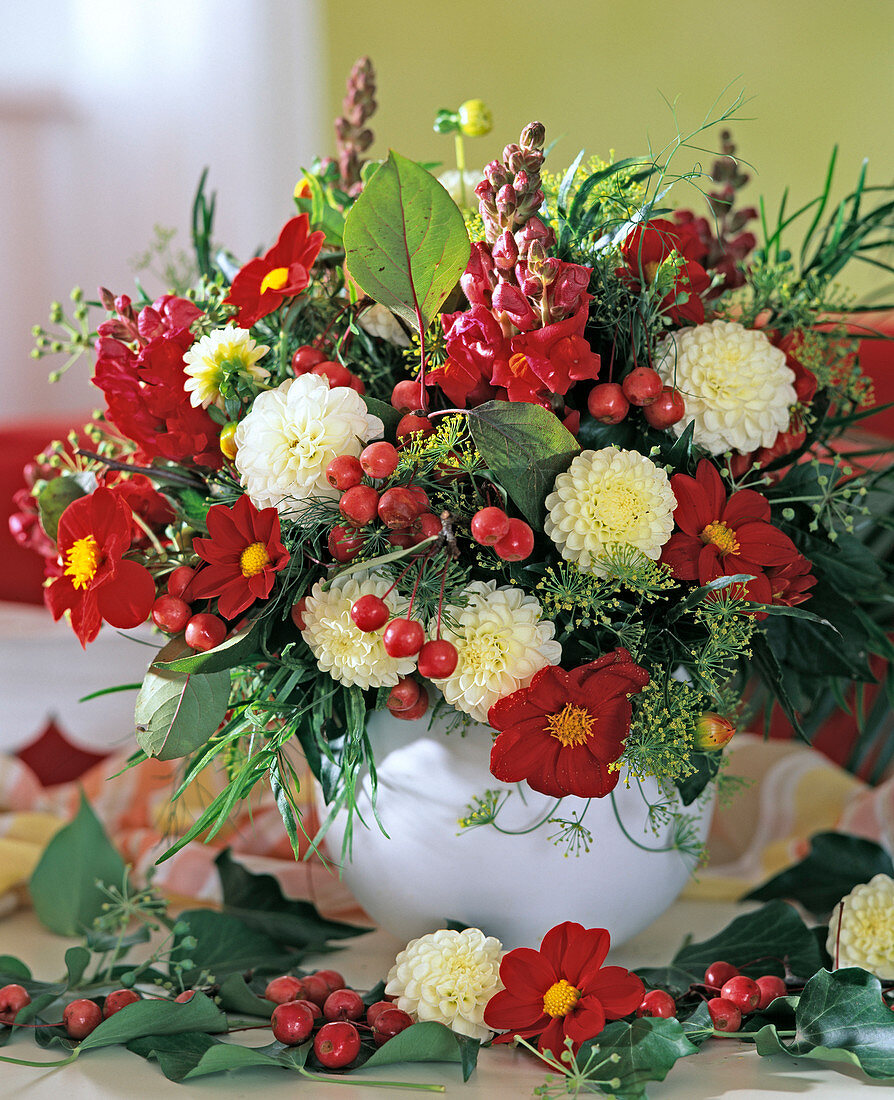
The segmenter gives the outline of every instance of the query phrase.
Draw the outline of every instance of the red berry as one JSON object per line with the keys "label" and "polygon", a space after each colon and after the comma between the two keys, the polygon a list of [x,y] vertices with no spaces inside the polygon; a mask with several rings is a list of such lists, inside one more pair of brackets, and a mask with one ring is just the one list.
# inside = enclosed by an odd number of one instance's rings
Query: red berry
{"label": "red berry", "polygon": [[361,483],[363,471],[358,458],[350,455],[340,455],[330,461],[326,468],[326,478],[330,485],[343,492]]}
{"label": "red berry", "polygon": [[277,1041],[290,1046],[298,1045],[308,1039],[312,1032],[315,1022],[315,1016],[305,1002],[297,1001],[291,1001],[278,1004],[271,1016],[271,1025],[274,1037]]}
{"label": "red berry", "polygon": [[401,677],[396,685],[392,687],[388,696],[386,705],[392,713],[396,713],[408,710],[416,706],[423,691],[419,682],[411,677]]}
{"label": "red berry", "polygon": [[324,361],[326,356],[320,351],[308,345],[300,346],[293,354],[292,359],[292,369],[296,375],[308,373],[312,367]]}
{"label": "red berry", "polygon": [[151,617],[156,626],[163,631],[170,634],[178,634],[182,632],[192,617],[192,610],[189,604],[180,598],[167,594],[157,598],[151,607]]}
{"label": "red berry", "polygon": [[362,999],[358,993],[351,989],[341,988],[330,993],[323,1004],[323,1015],[327,1021],[342,1020],[358,1020],[364,1015],[364,1007]]}
{"label": "red berry", "polygon": [[377,1016],[373,1028],[373,1037],[376,1045],[380,1046],[413,1024],[412,1018],[404,1011],[392,1006],[382,1011]]}
{"label": "red berry", "polygon": [[187,599],[187,591],[189,585],[196,573],[195,569],[189,566],[184,565],[178,567],[172,571],[167,580],[167,591],[170,596],[176,597],[182,599]]}
{"label": "red berry", "polygon": [[102,1012],[103,1019],[107,1019],[128,1005],[137,1002],[141,999],[137,993],[130,989],[118,989],[111,992],[106,996]]}
{"label": "red berry", "polygon": [[423,407],[422,396],[422,387],[419,382],[407,379],[397,383],[392,391],[391,400],[392,407],[404,414],[421,411]]}
{"label": "red berry", "polygon": [[635,367],[623,380],[621,384],[623,394],[630,403],[639,406],[645,406],[657,399],[663,387],[661,378],[656,371],[649,367]]}
{"label": "red berry", "polygon": [[301,986],[303,998],[307,999],[322,1007],[330,992],[328,984],[325,980],[315,975],[309,975],[301,980]]}
{"label": "red berry", "polygon": [[366,474],[371,478],[378,479],[390,477],[396,469],[399,461],[399,455],[397,449],[390,443],[386,441],[378,441],[370,444],[362,450],[359,459],[360,464]]}
{"label": "red berry", "polygon": [[322,1009],[320,1005],[315,1002],[305,998],[299,998],[294,1001],[288,1002],[290,1004],[300,1004],[307,1007],[311,1012],[315,1020],[322,1019]]}
{"label": "red berry", "polygon": [[302,980],[292,975],[282,975],[271,980],[265,988],[264,997],[276,1004],[282,1004],[299,999],[303,994]]}
{"label": "red berry", "polygon": [[317,1059],[324,1067],[332,1069],[344,1068],[352,1063],[360,1052],[360,1035],[353,1023],[346,1021],[333,1021],[322,1026],[314,1038],[314,1053]]}
{"label": "red berry", "polygon": [[385,525],[392,529],[404,529],[409,527],[418,516],[428,508],[427,498],[424,505],[416,492],[405,486],[394,486],[384,491],[378,501],[378,516]]}
{"label": "red berry", "polygon": [[451,642],[441,639],[434,639],[424,643],[419,653],[417,664],[417,669],[420,675],[428,679],[440,679],[448,677],[454,672],[458,661],[458,654],[456,648]]}
{"label": "red berry", "polygon": [[24,987],[16,983],[12,983],[0,988],[0,1024],[12,1024],[18,1012],[32,1002],[30,995]]}
{"label": "red berry", "polygon": [[787,995],[787,988],[783,979],[774,975],[760,976],[756,981],[761,995],[755,1010],[761,1011],[765,1009],[777,998]]}
{"label": "red berry", "polygon": [[653,989],[646,993],[635,1014],[639,1017],[673,1018],[676,1014],[676,1007],[674,999],[665,990]]}
{"label": "red berry", "polygon": [[363,537],[357,535],[354,530],[341,525],[336,525],[330,532],[328,538],[328,548],[331,555],[337,562],[344,563],[351,561],[360,551],[364,543]]}
{"label": "red berry", "polygon": [[87,999],[76,999],[68,1004],[63,1011],[63,1024],[69,1037],[78,1040],[86,1038],[99,1024],[102,1020],[102,1013],[97,1003]]}
{"label": "red berry", "polygon": [[605,383],[595,386],[590,392],[587,403],[589,412],[597,421],[608,424],[618,424],[626,417],[629,410],[629,401],[624,395],[621,385],[614,383]]}
{"label": "red berry", "polygon": [[474,540],[481,545],[493,546],[507,536],[510,530],[510,520],[507,514],[502,509],[493,506],[480,509],[471,519],[471,533]]}
{"label": "red berry", "polygon": [[384,600],[374,594],[368,594],[358,598],[352,605],[350,609],[350,617],[357,627],[365,633],[375,632],[385,625],[390,616],[391,612]]}
{"label": "red berry", "polygon": [[387,538],[387,542],[391,545],[404,549],[409,548],[415,545],[417,541],[416,537],[411,531],[405,530],[392,532]]}
{"label": "red berry", "polygon": [[348,368],[337,362],[324,360],[311,367],[310,373],[314,375],[327,378],[331,388],[350,386],[352,375]]}
{"label": "red berry", "polygon": [[322,969],[315,972],[314,976],[319,978],[326,982],[331,993],[332,992],[346,988],[345,980],[342,974],[332,969]]}
{"label": "red berry", "polygon": [[405,486],[417,503],[417,515],[430,511],[430,502],[427,492],[420,486],[414,485]]}
{"label": "red berry", "polygon": [[426,416],[415,413],[411,413],[404,416],[398,423],[395,434],[399,442],[409,442],[411,436],[419,434],[419,438],[424,438],[432,434],[435,429],[431,422]]}
{"label": "red berry", "polygon": [[732,977],[723,984],[720,993],[721,998],[734,1003],[743,1015],[747,1015],[755,1010],[761,999],[761,989],[753,979],[741,974]]}
{"label": "red berry", "polygon": [[426,714],[429,704],[429,700],[426,692],[422,691],[417,702],[408,708],[396,711],[389,707],[393,716],[402,720],[413,721],[420,719]]}
{"label": "red berry", "polygon": [[646,421],[653,427],[657,429],[665,429],[679,422],[685,414],[685,402],[679,391],[665,385],[654,401],[644,407],[643,411]]}
{"label": "red berry", "polygon": [[710,989],[715,989],[719,991],[723,984],[731,978],[739,974],[739,969],[724,961],[714,961],[706,970],[704,976],[704,984]]}
{"label": "red berry", "polygon": [[707,1006],[714,1028],[719,1031],[726,1032],[734,1032],[739,1030],[742,1020],[741,1012],[733,1003],[721,997],[715,997],[707,1000]]}
{"label": "red berry", "polygon": [[196,650],[207,651],[213,649],[225,640],[227,633],[227,627],[223,620],[216,615],[208,613],[200,613],[193,616],[186,625],[184,636],[187,645]]}
{"label": "red berry", "polygon": [[512,562],[524,560],[530,556],[534,546],[534,536],[533,531],[527,523],[521,520],[513,518],[509,520],[509,531],[504,537],[493,545],[494,552],[503,560]]}
{"label": "red berry", "polygon": [[413,656],[421,650],[425,639],[423,628],[418,621],[407,618],[395,618],[386,627],[383,636],[383,645],[389,656],[397,658]]}
{"label": "red berry", "polygon": [[381,1012],[392,1009],[394,1006],[392,1002],[385,1000],[380,1000],[369,1006],[366,1011],[366,1021],[371,1027],[374,1026],[376,1019]]}
{"label": "red berry", "polygon": [[306,609],[307,597],[303,597],[292,606],[290,613],[291,618],[296,627],[300,630],[304,630],[306,625],[304,618],[304,614]]}
{"label": "red berry", "polygon": [[418,517],[413,525],[413,531],[415,534],[415,541],[423,541],[429,538],[440,535],[443,529],[441,520],[431,512],[427,512]]}
{"label": "red berry", "polygon": [[365,395],[366,389],[364,382],[356,375],[352,373],[349,373],[349,380],[347,385],[361,396]]}
{"label": "red berry", "polygon": [[339,502],[339,509],[343,517],[355,527],[365,526],[375,518],[380,498],[377,490],[371,486],[361,484],[348,489],[342,496]]}
{"label": "red berry", "polygon": [[196,991],[193,989],[189,989],[183,991],[174,998],[176,1003],[187,1003],[193,999]]}

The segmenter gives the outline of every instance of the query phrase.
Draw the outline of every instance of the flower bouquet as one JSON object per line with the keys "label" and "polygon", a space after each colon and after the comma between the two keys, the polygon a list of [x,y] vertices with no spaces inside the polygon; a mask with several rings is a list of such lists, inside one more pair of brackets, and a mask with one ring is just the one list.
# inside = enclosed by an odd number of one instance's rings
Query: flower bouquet
{"label": "flower bouquet", "polygon": [[[385,888],[376,916],[403,908],[389,873],[402,870],[405,894],[420,896],[448,875],[455,916],[490,929],[525,875],[540,875],[548,913],[503,938],[532,942],[554,923],[554,891],[578,905],[568,917],[629,933],[668,905],[700,851],[714,786],[725,782],[722,751],[752,704],[776,702],[799,732],[848,681],[872,681],[871,654],[889,655],[890,590],[881,517],[890,504],[869,447],[855,451],[846,434],[872,404],[833,280],[848,260],[872,259],[890,238],[891,200],[864,183],[837,206],[824,195],[775,223],[761,210],[762,245],[748,228],[759,215],[738,201],[746,179],[727,132],[712,172],[676,170],[676,158],[696,135],[680,135],[663,154],[603,161],[578,155],[566,170],[547,171],[544,126],[534,121],[490,164],[458,204],[428,169],[392,151],[383,162],[364,161],[375,102],[371,67],[352,73],[336,159],[315,163],[297,183],[294,212],[270,249],[242,264],[212,242],[213,201],[201,183],[193,211],[194,271],[157,299],[100,293],[105,315],[94,335],[78,291],[72,320],[53,310],[66,335],[38,332],[38,351],[96,349],[93,377],[106,405],[78,439],[43,456],[30,475],[48,573],[46,603],[87,645],[105,623],[127,630],[149,619],[168,639],[154,656],[136,701],[137,762],[151,756],[185,761],[176,797],[209,766],[224,770],[225,787],[173,847],[215,831],[258,783],[271,787],[296,853],[302,828],[297,791],[309,770],[319,783],[322,826],[342,840],[342,860]],[[437,129],[473,137],[491,125],[481,102],[439,113]],[[479,879],[465,901],[455,891],[478,864],[495,895],[486,909]],[[670,190],[707,197],[704,215],[671,204]],[[505,864],[533,834],[547,854]],[[798,220],[807,225],[800,251],[787,244]],[[441,840],[425,830],[439,813],[446,823]],[[602,915],[614,891],[617,915]]]}

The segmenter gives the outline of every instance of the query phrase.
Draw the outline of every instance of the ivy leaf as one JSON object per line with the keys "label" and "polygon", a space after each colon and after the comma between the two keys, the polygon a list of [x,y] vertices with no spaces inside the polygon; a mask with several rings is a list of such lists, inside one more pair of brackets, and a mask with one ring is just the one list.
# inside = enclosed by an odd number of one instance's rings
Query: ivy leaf
{"label": "ivy leaf", "polygon": [[424,328],[428,327],[463,272],[470,256],[470,244],[461,212],[438,181],[421,166],[391,151],[387,161],[376,171],[347,215],[344,230],[346,261],[351,277],[371,296],[418,330],[417,308]]}
{"label": "ivy leaf", "polygon": [[8,979],[12,982],[19,983],[31,979],[32,974],[28,966],[16,957],[8,955],[0,955],[0,980],[3,980],[3,984],[9,984],[5,979]]}
{"label": "ivy leaf", "polygon": [[[606,1084],[615,1079],[621,1080],[620,1087],[612,1086],[612,1094],[624,1100],[646,1097],[645,1084],[650,1081],[663,1081],[678,1059],[697,1053],[698,1049],[687,1037],[678,1020],[643,1017],[632,1022],[616,1021],[609,1024],[595,1039],[584,1042],[577,1054],[577,1065],[583,1067],[591,1053],[596,1053],[597,1069],[586,1074],[589,1080]],[[611,1055],[617,1055],[618,1061],[606,1061]]]}
{"label": "ivy leaf", "polygon": [[189,1001],[184,1003],[157,999],[144,1000],[128,1005],[102,1022],[80,1044],[80,1051],[127,1043],[140,1037],[150,1035],[166,1035],[179,1036],[191,1032],[225,1032],[227,1028],[226,1016],[207,996],[197,991]]}
{"label": "ivy leaf", "polygon": [[[203,745],[223,721],[229,703],[230,677],[228,672],[186,673],[152,666],[147,673],[135,703],[136,740],[148,756],[168,760],[184,756]],[[163,663],[182,651],[182,641],[175,639],[163,648],[159,655]]]}
{"label": "ivy leaf", "polygon": [[777,898],[796,900],[810,911],[819,914],[826,914],[857,885],[867,882],[877,874],[882,873],[894,877],[894,863],[887,851],[874,842],[860,837],[833,832],[815,834],[810,840],[810,851],[804,859],[778,874],[743,898],[750,901],[766,901]]}
{"label": "ivy leaf", "polygon": [[69,989],[77,988],[91,960],[91,953],[86,947],[75,946],[68,949],[65,954],[65,963],[67,971],[67,984]]}
{"label": "ivy leaf", "polygon": [[410,1026],[383,1045],[365,1062],[364,1068],[399,1063],[436,1061],[441,1062],[461,1063],[464,1082],[468,1080],[476,1065],[480,1043],[476,1040],[457,1034],[437,1021],[425,1021]]}
{"label": "ivy leaf", "polygon": [[234,972],[229,975],[220,985],[218,996],[221,1008],[225,1011],[269,1019],[273,1010],[270,1001],[260,997],[251,990],[242,975]]}
{"label": "ivy leaf", "polygon": [[105,897],[96,886],[96,882],[121,884],[125,876],[125,866],[82,793],[80,807],[74,820],[51,839],[32,875],[29,886],[36,916],[49,930],[61,935],[80,935],[101,913]]}
{"label": "ivy leaf", "polygon": [[[251,658],[261,655],[260,650],[261,619],[255,619],[249,624],[229,637],[222,643],[210,650],[196,652],[170,659],[156,659],[151,668],[186,673],[198,673],[207,674],[224,671],[242,664],[249,663]],[[159,656],[167,653],[172,644],[168,643]],[[175,639],[174,644],[179,646],[179,639]]]}
{"label": "ivy leaf", "polygon": [[686,945],[677,952],[672,965],[690,972],[696,981],[700,981],[705,969],[717,959],[725,959],[751,977],[774,973],[781,976],[784,972],[782,960],[786,957],[793,974],[804,977],[813,974],[824,965],[824,958],[814,935],[791,906],[781,901],[772,901],[760,909],[737,918],[721,932],[705,941]]}
{"label": "ivy leaf", "polygon": [[218,1042],[208,1047],[196,1065],[185,1074],[185,1079],[190,1079],[214,1073],[249,1067],[264,1067],[279,1066],[293,1069],[303,1066],[312,1046],[310,1042],[297,1047],[287,1047],[275,1042],[263,1048],[249,1048],[231,1043]]}
{"label": "ivy leaf", "polygon": [[[274,939],[248,926],[244,921],[229,913],[222,913],[204,909],[183,912],[178,919],[188,926],[187,931],[175,937],[175,944],[172,955],[176,960],[191,959],[194,966],[183,974],[184,983],[188,985],[195,981],[202,970],[207,970],[219,980],[231,973],[252,969],[283,972],[300,961],[300,954],[286,950]],[[196,945],[190,949],[183,948],[182,941],[186,936],[195,937]]]}
{"label": "ivy leaf", "polygon": [[557,475],[565,471],[581,449],[574,437],[549,410],[530,403],[489,401],[468,412],[468,423],[475,445],[493,474],[535,529],[542,526],[545,499],[553,487]]}
{"label": "ivy leaf", "polygon": [[756,1041],[758,1053],[764,1055],[783,1052],[794,1056],[849,1061],[859,1066],[870,1076],[876,1078],[894,1078],[894,1014],[883,1001],[881,983],[875,976],[860,968],[854,967],[830,972],[822,968],[806,984],[795,1012],[796,1035],[792,1043],[783,1043],[772,1024],[757,1033]]}
{"label": "ivy leaf", "polygon": [[37,496],[37,501],[40,523],[48,537],[55,541],[57,537],[58,524],[62,514],[69,504],[93,491],[97,485],[95,475],[83,472],[75,475],[62,475],[49,480]]}
{"label": "ivy leaf", "polygon": [[192,1032],[181,1035],[151,1035],[131,1040],[126,1045],[128,1050],[148,1060],[155,1058],[167,1079],[180,1083],[189,1071],[198,1065],[206,1051],[217,1045],[221,1045],[221,1041],[206,1033]]}
{"label": "ivy leaf", "polygon": [[391,405],[368,395],[363,395],[363,399],[366,405],[368,412],[382,420],[386,436],[393,437],[402,414]]}

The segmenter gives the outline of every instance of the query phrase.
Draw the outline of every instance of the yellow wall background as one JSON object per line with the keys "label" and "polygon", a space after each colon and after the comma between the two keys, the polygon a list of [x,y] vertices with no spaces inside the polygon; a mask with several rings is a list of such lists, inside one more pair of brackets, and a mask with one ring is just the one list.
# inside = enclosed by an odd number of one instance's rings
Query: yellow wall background
{"label": "yellow wall background", "polygon": [[[469,168],[487,163],[533,118],[546,123],[548,141],[560,138],[548,162],[553,171],[565,167],[581,148],[603,155],[613,148],[619,158],[663,146],[677,131],[663,96],[676,101],[681,129],[695,128],[718,98],[725,106],[741,89],[749,100],[731,127],[741,155],[757,169],[745,196],[753,204],[762,193],[774,211],[787,184],[794,204],[806,201],[820,192],[833,144],[840,146],[836,194],[843,195],[855,182],[862,158],[869,157],[869,182],[890,183],[894,176],[894,0],[741,0],[737,3],[642,0],[567,0],[511,2],[372,0],[362,3],[327,0],[325,25],[329,77],[328,102],[332,118],[340,111],[345,78],[356,57],[369,54],[377,70],[379,110],[372,123],[378,140],[371,154],[383,157],[389,145],[408,156],[453,165],[452,139],[432,133],[433,116],[440,107],[456,108],[465,98],[482,97],[494,111],[495,129],[488,137],[466,141]],[[678,186],[669,199],[679,206],[696,205],[699,199],[689,187]],[[880,274],[848,279],[862,290],[879,283]],[[681,171],[700,155],[683,151],[676,167]],[[705,144],[714,150],[719,127]],[[711,155],[700,154],[706,169]]]}

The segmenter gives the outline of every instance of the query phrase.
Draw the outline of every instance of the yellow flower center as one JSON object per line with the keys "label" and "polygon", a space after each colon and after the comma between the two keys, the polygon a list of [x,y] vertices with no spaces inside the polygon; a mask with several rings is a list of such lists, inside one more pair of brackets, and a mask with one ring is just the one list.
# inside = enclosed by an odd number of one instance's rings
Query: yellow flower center
{"label": "yellow flower center", "polygon": [[702,530],[700,537],[705,544],[712,543],[717,547],[721,555],[738,552],[740,548],[736,538],[735,531],[729,528],[727,524],[721,521],[716,521],[709,524]]}
{"label": "yellow flower center", "polygon": [[644,512],[648,510],[640,493],[626,485],[609,485],[602,488],[591,495],[590,499],[584,502],[582,513],[592,526],[597,526],[607,532],[621,536],[635,526]]}
{"label": "yellow flower center", "polygon": [[279,291],[285,285],[288,279],[288,268],[284,267],[279,267],[273,269],[267,273],[261,283],[260,292],[262,294],[269,290]]}
{"label": "yellow flower center", "polygon": [[546,727],[551,736],[556,737],[564,747],[583,744],[590,735],[594,719],[586,708],[568,703],[561,712],[546,716]]}
{"label": "yellow flower center", "polygon": [[496,671],[500,671],[506,666],[506,657],[510,648],[509,640],[503,634],[486,631],[482,631],[468,640],[463,652],[463,664],[474,673],[482,673],[486,674]]}
{"label": "yellow flower center", "polygon": [[262,572],[271,560],[264,544],[260,542],[256,542],[249,545],[242,553],[240,557],[240,569],[243,575],[247,578],[254,576]]}
{"label": "yellow flower center", "polygon": [[509,367],[513,375],[517,377],[525,377],[528,371],[528,364],[527,357],[522,353],[514,353],[509,360]]}
{"label": "yellow flower center", "polygon": [[574,1008],[582,993],[565,979],[561,979],[549,988],[544,995],[543,1002],[543,1011],[552,1018],[565,1016]]}
{"label": "yellow flower center", "polygon": [[75,589],[86,588],[95,575],[100,562],[100,553],[98,544],[91,534],[75,541],[66,553],[66,567],[64,574],[72,577],[72,584]]}

